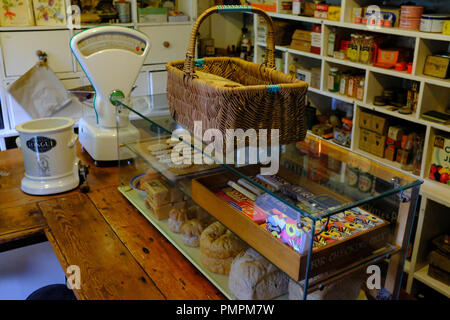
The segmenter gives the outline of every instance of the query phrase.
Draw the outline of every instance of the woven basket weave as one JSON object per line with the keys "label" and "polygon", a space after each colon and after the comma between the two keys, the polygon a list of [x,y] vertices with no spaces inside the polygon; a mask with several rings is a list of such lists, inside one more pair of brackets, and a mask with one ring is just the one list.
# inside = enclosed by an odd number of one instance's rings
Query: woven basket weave
{"label": "woven basket weave", "polygon": [[[274,69],[274,53],[273,24],[271,19],[263,10],[246,6],[216,6],[208,9],[198,18],[193,27],[185,60],[171,62],[167,64],[168,78],[167,93],[171,115],[178,123],[191,132],[194,130],[194,121],[202,121],[202,134],[209,128],[219,129],[224,135],[227,129],[279,129],[280,137],[280,145],[303,140],[306,134],[305,107],[305,98],[308,87],[307,83],[285,74]],[[222,12],[252,12],[262,15],[267,23],[267,51],[262,65],[248,62],[239,58],[221,57],[206,58],[194,60],[197,32],[202,22],[211,14]],[[237,87],[229,87],[219,86],[206,81],[198,76],[199,71],[222,77],[242,85]]]}

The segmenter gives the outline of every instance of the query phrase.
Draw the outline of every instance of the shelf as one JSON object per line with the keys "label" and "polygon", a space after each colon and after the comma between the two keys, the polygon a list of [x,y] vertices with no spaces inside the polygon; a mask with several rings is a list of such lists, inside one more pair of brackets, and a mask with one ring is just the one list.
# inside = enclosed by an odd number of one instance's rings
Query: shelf
{"label": "shelf", "polygon": [[442,282],[429,276],[428,271],[429,265],[426,265],[425,267],[414,273],[414,278],[422,282],[433,289],[444,295],[448,298],[450,298],[450,286],[449,286]]}
{"label": "shelf", "polygon": [[234,299],[228,287],[228,276],[211,272],[205,268],[203,266],[200,259],[200,249],[187,246],[183,242],[181,234],[176,234],[169,230],[167,220],[160,221],[154,218],[150,215],[148,210],[146,207],[144,199],[138,192],[127,186],[123,186],[118,188],[121,193],[130,201],[151,224],[156,227],[161,234],[171,243],[210,281],[229,299]]}
{"label": "shelf", "polygon": [[17,31],[37,31],[56,30],[69,30],[67,26],[66,25],[62,25],[60,26],[25,26],[21,27],[17,26],[5,27],[0,27],[0,32]]}
{"label": "shelf", "polygon": [[302,16],[298,16],[290,14],[286,14],[273,12],[267,12],[269,16],[270,16],[273,18],[285,19],[310,23],[320,24],[326,20],[310,17]]}
{"label": "shelf", "polygon": [[327,20],[323,20],[323,24],[330,26],[334,26],[347,28],[359,30],[367,32],[382,33],[408,37],[438,40],[450,41],[450,36],[439,33],[430,33],[410,30],[398,28],[382,27],[373,27],[361,24],[345,22]]}
{"label": "shelf", "polygon": [[191,25],[193,22],[190,20],[186,21],[170,22],[154,22],[152,23],[148,22],[144,22],[141,23],[139,22],[135,24],[139,27],[142,26],[159,26],[178,25]]}
{"label": "shelf", "polygon": [[375,111],[392,116],[393,117],[413,122],[420,124],[425,125],[423,120],[421,119],[416,118],[414,114],[402,114],[397,111],[389,110],[388,111],[389,106],[385,106],[383,107],[361,102],[362,101],[357,101],[356,104],[364,108]]}
{"label": "shelf", "polygon": [[[421,187],[421,194],[434,201],[445,205],[450,208],[450,186],[444,184],[430,179],[429,178],[425,178],[423,183]],[[428,172],[425,172],[424,176],[428,176]]]}
{"label": "shelf", "polygon": [[388,160],[389,159],[381,158],[368,152],[356,148],[355,152],[369,159],[377,162],[384,165],[392,168],[407,175],[411,176],[417,179],[422,179],[418,176],[413,174],[412,173],[411,171],[407,171],[401,168],[401,164],[397,162]]}
{"label": "shelf", "polygon": [[418,31],[414,31],[405,29],[398,28],[378,27],[374,28],[366,25],[346,22],[327,20],[329,19],[320,19],[311,17],[301,16],[271,12],[267,12],[271,17],[275,18],[312,23],[323,24],[328,26],[332,26],[341,27],[359,30],[369,32],[389,34],[408,37],[437,40],[450,41],[450,36],[439,33],[430,33]]}
{"label": "shelf", "polygon": [[352,104],[356,101],[359,101],[344,95],[342,95],[335,93],[327,91],[321,90],[320,89],[317,93],[339,100]]}
{"label": "shelf", "polygon": [[349,151],[351,151],[350,147],[347,147],[337,143],[332,140],[334,139],[326,139],[320,136],[313,133],[311,132],[313,131],[308,130],[308,135],[312,136],[318,139],[325,141],[334,145],[345,149]]}

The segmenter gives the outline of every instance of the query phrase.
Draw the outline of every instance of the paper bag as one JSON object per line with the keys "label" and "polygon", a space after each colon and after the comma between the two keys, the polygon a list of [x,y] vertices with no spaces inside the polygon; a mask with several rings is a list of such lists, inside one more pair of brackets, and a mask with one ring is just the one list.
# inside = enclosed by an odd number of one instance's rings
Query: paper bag
{"label": "paper bag", "polygon": [[47,66],[36,65],[28,71],[17,80],[9,86],[7,90],[16,101],[33,119],[38,118],[48,117],[64,107],[72,101],[67,91],[60,80],[56,76]]}

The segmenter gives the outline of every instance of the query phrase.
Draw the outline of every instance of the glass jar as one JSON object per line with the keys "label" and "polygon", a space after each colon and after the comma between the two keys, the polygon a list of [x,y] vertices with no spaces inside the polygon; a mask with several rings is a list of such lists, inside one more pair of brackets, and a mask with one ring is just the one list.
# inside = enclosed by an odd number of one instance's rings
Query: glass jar
{"label": "glass jar", "polygon": [[339,72],[338,68],[334,67],[332,67],[331,69],[330,67],[328,78],[328,90],[331,92],[338,92],[339,90]]}
{"label": "glass jar", "polygon": [[370,51],[371,53],[370,46],[370,36],[366,36],[361,38],[361,49],[360,51],[359,62],[364,64],[368,64],[370,60]]}
{"label": "glass jar", "polygon": [[356,91],[356,99],[361,100],[362,102],[364,95],[364,84],[365,84],[364,80],[360,80],[358,83],[358,85]]}

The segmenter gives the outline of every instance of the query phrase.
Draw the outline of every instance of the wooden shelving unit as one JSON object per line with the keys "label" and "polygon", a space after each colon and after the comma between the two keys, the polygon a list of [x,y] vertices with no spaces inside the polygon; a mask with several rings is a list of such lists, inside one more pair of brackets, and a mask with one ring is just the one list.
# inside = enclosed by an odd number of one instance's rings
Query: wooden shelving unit
{"label": "wooden shelving unit", "polygon": [[[427,275],[427,267],[424,263],[426,253],[427,241],[431,241],[430,234],[436,235],[436,229],[445,232],[442,228],[433,229],[436,225],[429,225],[426,219],[433,215],[435,223],[444,215],[443,222],[447,229],[450,225],[447,218],[450,214],[450,186],[429,179],[428,174],[430,167],[432,147],[436,133],[448,134],[450,130],[450,125],[443,125],[423,119],[420,115],[431,108],[443,111],[447,105],[450,98],[450,80],[435,78],[423,75],[422,71],[427,55],[435,53],[450,48],[450,36],[441,34],[407,30],[398,28],[372,28],[365,25],[352,23],[351,18],[352,8],[363,5],[363,2],[355,0],[332,1],[341,6],[341,16],[340,21],[333,21],[283,13],[267,12],[272,18],[281,19],[295,23],[301,22],[305,24],[320,24],[322,28],[321,55],[317,54],[295,50],[285,46],[276,46],[276,51],[284,57],[284,72],[288,73],[289,64],[293,57],[302,57],[302,59],[315,59],[321,66],[321,88],[309,88],[309,92],[325,97],[337,99],[353,105],[353,113],[354,125],[351,150],[366,157],[384,164],[402,172],[413,173],[404,171],[398,163],[381,158],[359,149],[359,130],[358,121],[360,112],[368,109],[390,117],[422,128],[425,135],[424,150],[421,173],[417,177],[425,181],[421,188],[421,198],[419,218],[414,242],[412,259],[406,262],[405,268],[407,272],[408,282],[407,288],[408,292],[414,292],[414,281],[419,281],[450,298],[448,286],[432,278]],[[330,28],[343,29],[350,32],[376,33],[382,35],[399,37],[407,39],[414,44],[413,69],[412,73],[390,69],[385,69],[370,65],[337,59],[327,56],[327,38]],[[408,115],[404,115],[385,107],[380,107],[373,105],[373,97],[380,94],[380,79],[394,82],[406,79],[420,82],[419,102],[416,112]],[[365,88],[364,99],[361,101],[334,93],[328,92],[326,80],[330,66],[336,66],[345,69],[357,68],[365,72]],[[254,62],[260,62],[260,56],[267,45],[263,42],[255,42]],[[258,20],[254,19],[255,40]],[[439,208],[438,213],[429,213],[431,209]],[[429,6],[428,2],[422,1],[419,5]],[[280,1],[277,8],[281,8]]]}

